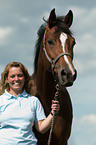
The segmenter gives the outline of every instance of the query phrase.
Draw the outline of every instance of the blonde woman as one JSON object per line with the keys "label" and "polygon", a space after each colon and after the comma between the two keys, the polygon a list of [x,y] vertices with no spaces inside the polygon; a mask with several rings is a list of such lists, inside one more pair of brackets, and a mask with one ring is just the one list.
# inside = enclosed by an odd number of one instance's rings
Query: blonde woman
{"label": "blonde woman", "polygon": [[1,87],[3,92],[4,92],[0,97],[0,145],[22,145],[20,144],[29,145],[37,145],[37,140],[32,130],[33,125],[35,125],[35,127],[39,132],[44,133],[50,128],[51,123],[53,116],[53,114],[52,116],[54,109],[57,113],[59,110],[59,102],[57,101],[52,101],[52,107],[51,105],[52,110],[48,117],[45,116],[43,108],[40,102],[37,97],[31,95],[27,93],[27,82],[29,78],[29,74],[25,66],[19,62],[10,62],[5,68],[1,76]]}

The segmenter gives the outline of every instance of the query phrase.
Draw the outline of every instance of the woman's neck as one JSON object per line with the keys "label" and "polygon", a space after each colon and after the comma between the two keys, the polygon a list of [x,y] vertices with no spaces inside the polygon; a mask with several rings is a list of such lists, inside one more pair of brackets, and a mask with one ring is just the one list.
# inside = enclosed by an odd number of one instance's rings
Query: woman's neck
{"label": "woman's neck", "polygon": [[17,91],[11,90],[8,91],[11,95],[15,95],[13,96],[18,97],[18,95],[22,93],[23,91],[24,90]]}

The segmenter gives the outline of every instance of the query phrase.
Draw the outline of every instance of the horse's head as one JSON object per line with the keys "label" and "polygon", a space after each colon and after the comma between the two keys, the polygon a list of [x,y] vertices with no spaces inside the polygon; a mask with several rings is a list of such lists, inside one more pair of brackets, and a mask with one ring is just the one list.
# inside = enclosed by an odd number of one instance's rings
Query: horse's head
{"label": "horse's head", "polygon": [[76,78],[76,70],[72,62],[73,58],[73,48],[75,44],[75,40],[72,35],[70,30],[69,29],[72,23],[73,19],[73,14],[71,10],[68,13],[65,17],[56,17],[55,10],[56,9],[53,9],[50,14],[49,18],[47,22],[47,24],[45,32],[43,39],[43,49],[45,53],[45,58],[44,62],[45,64],[47,60],[47,68],[50,67],[50,63],[53,70],[55,77],[59,81],[61,85],[67,86],[71,86],[75,80]]}

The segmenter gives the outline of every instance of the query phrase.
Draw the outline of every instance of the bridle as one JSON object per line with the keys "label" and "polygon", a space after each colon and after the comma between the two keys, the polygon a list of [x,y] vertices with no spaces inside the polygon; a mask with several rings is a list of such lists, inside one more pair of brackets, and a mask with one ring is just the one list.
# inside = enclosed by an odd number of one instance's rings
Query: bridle
{"label": "bridle", "polygon": [[64,52],[59,55],[54,59],[51,59],[48,55],[47,51],[46,50],[45,41],[46,35],[46,31],[45,29],[44,37],[43,46],[43,50],[47,59],[51,64],[51,67],[53,71],[55,67],[55,65],[60,58],[61,57],[65,55],[70,56],[71,58],[72,60],[72,58],[71,54],[67,52]]}

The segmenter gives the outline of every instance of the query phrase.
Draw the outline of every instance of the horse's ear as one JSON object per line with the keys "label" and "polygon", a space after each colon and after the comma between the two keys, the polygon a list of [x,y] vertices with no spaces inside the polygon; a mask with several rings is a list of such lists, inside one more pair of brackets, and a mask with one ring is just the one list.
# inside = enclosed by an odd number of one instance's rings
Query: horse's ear
{"label": "horse's ear", "polygon": [[68,28],[72,25],[73,19],[73,13],[70,9],[69,11],[65,17],[64,22],[68,27]]}
{"label": "horse's ear", "polygon": [[55,25],[56,21],[56,19],[55,8],[50,12],[49,21],[49,27],[51,28]]}

